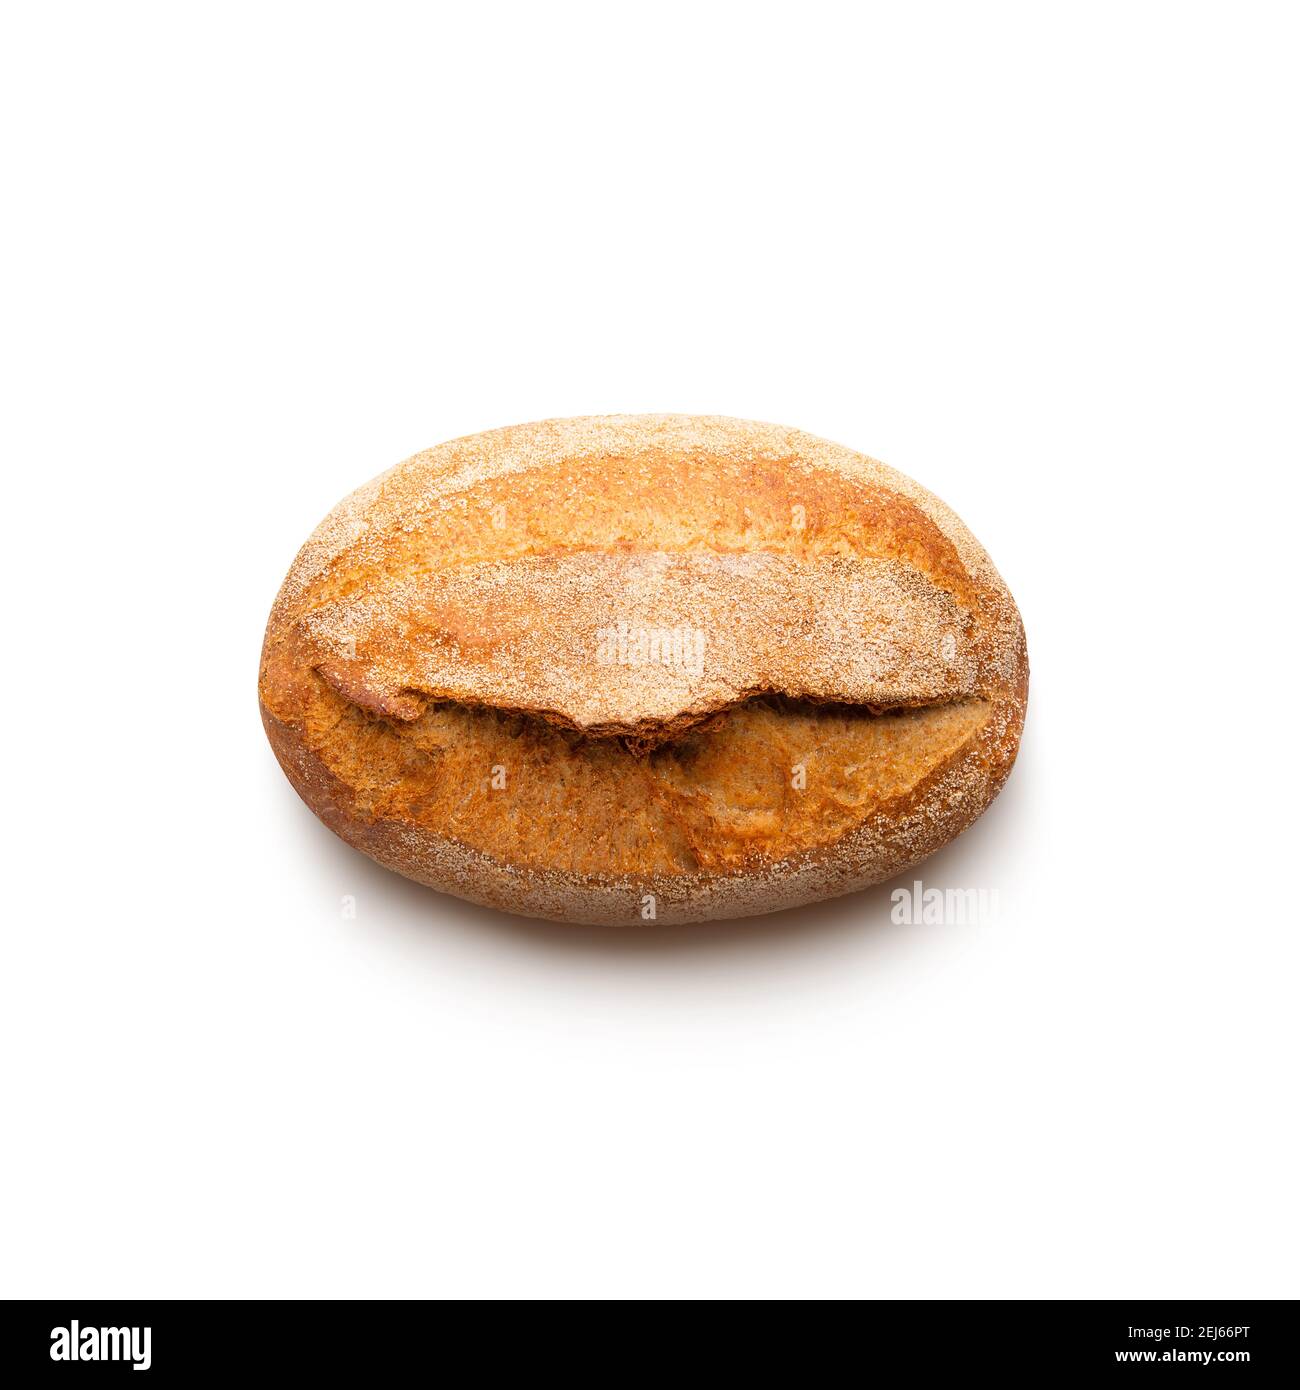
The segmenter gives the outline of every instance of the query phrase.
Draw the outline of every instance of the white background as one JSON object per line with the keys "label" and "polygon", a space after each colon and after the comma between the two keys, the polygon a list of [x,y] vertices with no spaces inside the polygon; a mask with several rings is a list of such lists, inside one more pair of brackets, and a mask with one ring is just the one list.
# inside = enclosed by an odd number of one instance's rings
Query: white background
{"label": "white background", "polygon": [[[7,867],[0,976],[0,1293],[9,1295],[958,1296],[1297,1296],[1294,488],[1297,459],[1297,48],[1293,8],[1252,5],[657,5],[13,5],[0,32]],[[336,499],[419,447],[540,416],[627,411],[713,412],[790,423],[884,458],[949,500],[986,545],[1021,603],[1033,668],[1026,742],[1006,792],[978,825],[923,868],[927,884],[998,889],[999,919],[984,927],[890,925],[888,888],[760,922],[614,932],[513,920],[406,884],[335,841],[300,804],[275,764],[256,718],[255,675],[265,613],[298,545]]]}

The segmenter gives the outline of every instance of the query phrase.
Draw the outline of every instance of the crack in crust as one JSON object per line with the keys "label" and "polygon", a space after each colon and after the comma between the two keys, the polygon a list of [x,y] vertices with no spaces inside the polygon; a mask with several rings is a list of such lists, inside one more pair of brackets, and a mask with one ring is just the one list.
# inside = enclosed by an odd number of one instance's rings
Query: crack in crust
{"label": "crack in crust", "polygon": [[366,708],[399,720],[416,719],[429,699],[453,700],[529,711],[592,733],[660,742],[764,690],[801,699],[881,706],[917,705],[983,693],[988,685],[978,632],[952,598],[897,561],[835,557],[811,561],[766,553],[743,555],[635,553],[543,555],[411,578],[315,609],[299,621],[300,636],[320,658],[313,666],[338,692]]}

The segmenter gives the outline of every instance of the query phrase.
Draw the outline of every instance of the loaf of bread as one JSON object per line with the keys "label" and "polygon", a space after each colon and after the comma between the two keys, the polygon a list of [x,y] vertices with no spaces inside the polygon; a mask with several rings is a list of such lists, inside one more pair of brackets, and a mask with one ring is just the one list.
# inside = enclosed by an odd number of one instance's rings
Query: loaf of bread
{"label": "loaf of bread", "polygon": [[968,826],[994,798],[1014,762],[1026,708],[1028,671],[1023,627],[1013,599],[982,548],[948,507],[906,477],[856,452],[788,428],[717,417],[637,416],[549,420],[448,442],[390,469],[340,503],[303,546],[272,608],[258,684],[263,721],[279,763],[305,802],[337,835],[391,869],[445,892],[526,916],[595,923],[682,922],[769,912],[856,890],[906,870]]}

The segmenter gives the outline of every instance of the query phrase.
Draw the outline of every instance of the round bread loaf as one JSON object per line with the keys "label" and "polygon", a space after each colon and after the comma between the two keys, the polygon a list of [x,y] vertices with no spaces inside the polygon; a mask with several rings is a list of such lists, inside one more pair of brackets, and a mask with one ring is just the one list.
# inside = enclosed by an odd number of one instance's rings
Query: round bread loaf
{"label": "round bread loaf", "polygon": [[908,868],[962,831],[990,804],[1014,762],[1025,712],[1029,668],[1017,606],[982,548],[946,505],[904,476],[856,452],[788,428],[718,417],[636,416],[553,420],[482,433],[419,454],[376,478],[339,504],[303,546],[271,610],[258,684],[263,721],[278,761],[305,802],[340,837],[388,867],[435,888],[517,914],[592,923],[682,922],[769,912],[860,889]]}

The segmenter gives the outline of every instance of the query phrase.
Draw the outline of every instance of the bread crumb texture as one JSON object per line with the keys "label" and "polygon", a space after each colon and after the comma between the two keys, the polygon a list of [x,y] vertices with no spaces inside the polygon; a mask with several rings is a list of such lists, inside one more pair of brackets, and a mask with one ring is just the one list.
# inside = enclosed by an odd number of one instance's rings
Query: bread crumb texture
{"label": "bread crumb texture", "polygon": [[347,842],[418,882],[514,913],[583,922],[691,921],[772,911],[859,889],[906,869],[962,831],[993,799],[1013,764],[1024,719],[1028,674],[1023,628],[1013,600],[985,553],[950,509],[909,479],[863,455],[788,428],[714,417],[638,416],[542,421],[457,440],[410,458],[344,499],[304,545],[276,599],[267,629],[258,684],[264,722],[280,764],[308,805]]}

